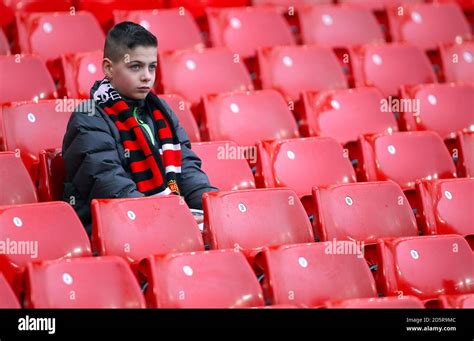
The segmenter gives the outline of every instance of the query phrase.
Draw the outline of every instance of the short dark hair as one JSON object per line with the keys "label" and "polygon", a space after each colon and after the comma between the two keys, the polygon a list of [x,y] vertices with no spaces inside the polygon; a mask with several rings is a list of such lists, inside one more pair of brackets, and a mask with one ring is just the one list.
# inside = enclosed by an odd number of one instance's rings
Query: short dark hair
{"label": "short dark hair", "polygon": [[134,23],[129,21],[124,21],[114,26],[108,33],[105,41],[104,54],[104,58],[108,58],[114,62],[116,62],[123,58],[127,51],[139,46],[152,47],[158,47],[157,38],[150,32],[140,25]]}

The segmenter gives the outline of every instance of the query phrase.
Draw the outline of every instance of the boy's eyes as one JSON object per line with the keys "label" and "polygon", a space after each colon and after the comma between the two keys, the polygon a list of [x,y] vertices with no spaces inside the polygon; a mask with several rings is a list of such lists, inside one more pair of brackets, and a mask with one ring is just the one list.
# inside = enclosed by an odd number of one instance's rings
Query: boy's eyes
{"label": "boy's eyes", "polygon": [[[132,65],[130,68],[134,71],[139,71],[141,69],[141,65],[137,65],[139,64],[135,65]],[[154,71],[155,69],[156,71],[156,65],[151,65],[150,64],[149,69]]]}

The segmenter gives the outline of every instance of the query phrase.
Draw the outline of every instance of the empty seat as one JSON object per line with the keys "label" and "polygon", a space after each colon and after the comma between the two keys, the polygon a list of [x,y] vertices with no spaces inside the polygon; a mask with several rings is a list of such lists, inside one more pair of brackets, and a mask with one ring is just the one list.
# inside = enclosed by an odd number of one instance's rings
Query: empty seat
{"label": "empty seat", "polygon": [[204,240],[211,249],[219,249],[232,248],[243,251],[250,259],[265,246],[299,243],[305,243],[314,241],[311,225],[303,207],[295,192],[288,189],[259,189],[228,192],[205,193],[203,197],[204,219]]}
{"label": "empty seat", "polygon": [[0,27],[0,55],[9,55],[10,53],[10,44],[2,29]]}
{"label": "empty seat", "polygon": [[455,43],[451,44],[441,45],[440,50],[445,80],[448,82],[474,82],[474,41],[466,41],[461,44]]}
{"label": "empty seat", "polygon": [[210,141],[231,140],[242,146],[254,146],[257,141],[262,140],[275,140],[299,137],[298,128],[295,120],[283,97],[276,90],[263,90],[251,92],[230,93],[206,96],[203,101],[204,105],[204,114],[202,118],[202,123]]}
{"label": "empty seat", "polygon": [[264,89],[268,89],[272,88],[278,90],[284,95],[286,100],[297,101],[302,91],[318,91],[336,89],[347,88],[348,84],[341,67],[335,54],[331,49],[317,46],[282,46],[284,47],[267,48],[259,49],[258,54],[258,62],[261,82]]}
{"label": "empty seat", "polygon": [[27,263],[34,261],[90,256],[91,252],[90,243],[84,228],[72,207],[64,202],[50,202],[48,203],[40,203],[20,205],[2,206],[0,210],[0,240],[6,241],[6,253],[0,255],[0,268],[10,283],[20,291],[21,275]]}
{"label": "empty seat", "polygon": [[425,308],[423,302],[419,299],[413,296],[402,296],[400,297],[391,297],[369,298],[358,298],[340,301],[329,301],[324,305],[328,308],[334,308],[338,309],[342,308],[353,309],[421,309]]}
{"label": "empty seat", "polygon": [[156,36],[158,40],[158,44],[160,52],[178,50],[183,49],[204,47],[204,43],[200,33],[199,28],[193,18],[191,13],[183,8],[177,8],[173,9],[167,9],[140,11],[114,11],[115,24],[125,21],[131,21],[141,25]]}
{"label": "empty seat", "polygon": [[93,52],[88,52],[62,55],[61,60],[62,71],[61,69],[60,88],[64,95],[70,98],[78,98],[85,99],[90,98],[90,89],[96,80],[104,78],[104,75],[102,69],[103,51],[97,51]]}
{"label": "empty seat", "polygon": [[[41,201],[58,201],[62,200],[64,181],[66,176],[66,172],[63,159],[62,158],[62,152],[61,148],[57,148],[51,149],[42,150],[39,155],[38,178],[39,176],[38,191],[38,196]],[[70,201],[74,198],[65,198]]]}
{"label": "empty seat", "polygon": [[252,6],[270,6],[283,7],[298,6],[311,5],[324,4],[328,4],[332,2],[332,0],[251,0]]}
{"label": "empty seat", "polygon": [[272,142],[260,142],[257,147],[258,152],[256,177],[257,187],[288,187],[294,190],[299,197],[311,196],[312,186],[324,186],[354,182],[356,181],[355,172],[342,146],[334,139],[325,137],[315,138],[292,139]]}
{"label": "empty seat", "polygon": [[430,131],[424,131],[422,132],[399,132],[391,134],[383,134],[361,137],[359,141],[359,146],[362,156],[362,172],[361,177],[366,181],[392,180],[399,184],[403,190],[414,189],[416,179],[422,179],[451,178],[456,176],[455,167],[447,148],[438,134]]}
{"label": "empty seat", "polygon": [[48,101],[30,102],[14,103],[8,106],[3,106],[1,116],[1,124],[3,124],[5,133],[3,146],[4,150],[14,151],[18,151],[34,183],[36,183],[38,176],[39,153],[44,149],[61,147],[66,128],[74,105],[67,105],[67,101],[46,100]]}
{"label": "empty seat", "polygon": [[392,112],[382,110],[381,103],[383,96],[379,90],[375,88],[364,87],[364,88],[325,91],[319,92],[308,92],[303,94],[304,114],[303,112],[300,128],[306,136],[326,136],[334,138],[340,143],[344,145],[350,142],[355,142],[360,135],[387,132],[398,131],[397,123]]}
{"label": "empty seat", "polygon": [[6,280],[3,274],[0,271],[0,309],[12,309],[21,308],[20,304],[12,289]]}
{"label": "empty seat", "polygon": [[17,15],[18,39],[18,43],[22,53],[27,53],[36,54],[45,60],[57,58],[64,53],[74,53],[99,50],[104,48],[105,35],[97,21],[91,13],[83,11],[79,11],[72,15],[68,12],[40,13],[25,13]]}
{"label": "empty seat", "polygon": [[474,132],[469,132],[471,133],[465,132],[467,133],[458,133],[456,139],[457,148],[458,154],[457,168],[459,172],[459,176],[470,177],[474,177]]}
{"label": "empty seat", "polygon": [[432,299],[442,294],[461,294],[474,293],[474,268],[472,251],[467,242],[461,235],[437,235],[435,236],[407,237],[394,239],[379,240],[376,249],[381,260],[378,271],[382,274],[382,291],[384,295],[412,295],[424,300]]}
{"label": "empty seat", "polygon": [[336,48],[373,43],[381,43],[385,42],[383,34],[375,16],[369,9],[361,7],[349,6],[340,6],[328,5],[326,6],[318,6],[304,7],[298,10],[298,16],[300,23],[303,42],[307,44],[316,44]]}
{"label": "empty seat", "polygon": [[350,57],[354,79],[357,87],[366,86],[374,86],[379,88],[385,97],[398,95],[399,87],[403,85],[410,85],[436,82],[436,78],[428,57],[422,50],[414,46],[399,44],[388,44],[384,45],[366,45],[351,49]]}
{"label": "empty seat", "polygon": [[262,290],[252,269],[242,253],[231,250],[212,251],[172,254],[150,257],[140,265],[141,271],[148,280],[148,287],[145,294],[148,306],[154,308],[240,308],[260,306],[264,305]]}
{"label": "empty seat", "polygon": [[172,110],[177,116],[180,124],[188,135],[190,142],[201,142],[201,136],[199,130],[199,128],[191,110],[191,106],[189,102],[185,100],[180,96],[171,94],[166,95],[158,95],[159,98],[165,101]]}
{"label": "empty seat", "polygon": [[257,7],[247,7],[243,8],[219,9],[207,9],[207,15],[210,32],[210,38],[214,46],[223,46],[227,47],[232,51],[240,55],[241,58],[247,58],[256,56],[256,49],[260,47],[270,47],[282,45],[295,45],[295,40],[285,19],[277,10],[271,8]]}
{"label": "empty seat", "polygon": [[207,175],[211,184],[216,187],[221,191],[226,191],[246,189],[255,189],[255,184],[254,177],[247,161],[248,158],[250,162],[255,161],[256,155],[250,155],[248,154],[251,149],[244,148],[231,141],[222,141],[220,142],[210,142],[196,143],[192,145],[192,150],[198,155],[202,162],[201,168]]}
{"label": "empty seat", "polygon": [[374,279],[356,243],[348,241],[340,241],[341,245],[330,242],[283,246],[265,249],[257,258],[257,265],[264,269],[264,279],[262,284],[265,296],[271,304],[299,304],[311,307],[321,306],[328,300],[341,300],[353,298],[361,298],[376,297],[377,293]]}
{"label": "empty seat", "polygon": [[366,245],[375,243],[378,238],[389,237],[416,236],[418,232],[416,221],[408,201],[400,187],[392,181],[382,181],[378,182],[357,183],[331,186],[325,188],[313,188],[313,195],[315,213],[314,226],[321,241],[342,240],[363,240]]}
{"label": "empty seat", "polygon": [[37,202],[37,195],[32,181],[19,155],[13,152],[0,152],[0,182],[2,187],[0,193],[0,205],[11,205],[31,203]]}
{"label": "empty seat", "polygon": [[164,0],[136,0],[132,1],[126,0],[76,0],[75,4],[78,10],[91,12],[95,17],[106,32],[113,24],[113,10],[124,10],[128,11],[133,10],[141,10],[163,8],[164,6]]}
{"label": "empty seat", "polygon": [[249,0],[202,0],[198,1],[190,0],[167,0],[167,7],[182,7],[191,12],[195,18],[201,19],[205,14],[206,8],[214,8],[231,7],[235,7],[246,6]]}
{"label": "empty seat", "polygon": [[194,218],[187,206],[179,196],[166,196],[162,197],[133,198],[129,199],[94,199],[91,204],[92,218],[92,238],[94,250],[100,255],[114,255],[123,257],[131,263],[135,263],[152,254],[158,254],[204,250],[201,234]]}
{"label": "empty seat", "polygon": [[430,130],[438,132],[443,139],[454,138],[457,131],[474,129],[474,84],[440,84],[435,84],[411,86],[404,87],[402,92],[403,99],[416,101],[419,105],[418,112],[414,112],[414,110],[408,110],[402,113],[406,130]]}
{"label": "empty seat", "polygon": [[468,38],[471,36],[469,24],[460,7],[456,3],[436,4],[406,4],[391,8],[387,10],[390,27],[390,33],[393,41],[400,42],[405,42],[427,50],[437,50],[438,44],[454,42],[457,37]]}
{"label": "empty seat", "polygon": [[57,98],[57,95],[54,82],[45,65],[37,56],[15,56],[0,56],[0,73],[3,79],[9,82],[0,82],[0,103],[39,99]]}
{"label": "empty seat", "polygon": [[36,12],[42,12],[65,11],[69,11],[73,4],[73,0],[47,0],[49,1],[41,0],[10,0],[5,2],[11,9],[15,11]]}
{"label": "empty seat", "polygon": [[210,49],[179,51],[168,53],[160,54],[160,58],[162,81],[164,92],[180,95],[189,101],[194,105],[198,104],[202,95],[214,93],[251,90],[253,89],[250,76],[243,62],[235,62],[234,54],[225,48],[214,48]]}
{"label": "empty seat", "polygon": [[440,308],[448,309],[450,308],[454,308],[473,309],[474,307],[474,294],[468,294],[464,295],[441,295],[437,298],[440,304]]}
{"label": "empty seat", "polygon": [[459,234],[465,236],[474,236],[474,212],[472,209],[474,206],[474,179],[457,179],[441,180],[421,181],[416,184],[418,198],[422,205],[422,230],[424,235],[439,234]]}
{"label": "empty seat", "polygon": [[88,257],[57,261],[35,262],[27,264],[25,279],[26,285],[25,302],[25,308],[110,308],[145,308],[146,304],[138,283],[128,265],[124,260],[118,257],[108,256],[110,257]]}

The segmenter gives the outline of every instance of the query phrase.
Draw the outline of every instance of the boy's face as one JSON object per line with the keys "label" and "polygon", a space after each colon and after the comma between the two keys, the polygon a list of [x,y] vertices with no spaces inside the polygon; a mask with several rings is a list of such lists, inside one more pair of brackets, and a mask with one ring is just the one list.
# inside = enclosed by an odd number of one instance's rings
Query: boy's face
{"label": "boy's face", "polygon": [[110,59],[105,58],[103,63],[104,73],[110,81],[112,85],[121,95],[131,99],[144,99],[151,90],[155,82],[157,62],[157,48],[148,46],[138,46],[133,49],[128,51],[119,61],[113,63]]}

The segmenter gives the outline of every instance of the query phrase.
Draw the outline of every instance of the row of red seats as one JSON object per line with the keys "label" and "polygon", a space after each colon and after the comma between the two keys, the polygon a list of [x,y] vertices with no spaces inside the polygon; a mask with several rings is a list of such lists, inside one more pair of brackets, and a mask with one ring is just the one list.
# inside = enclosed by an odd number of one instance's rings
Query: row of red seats
{"label": "row of red seats", "polygon": [[[215,93],[250,90],[260,87],[253,84],[249,74],[243,62],[237,61],[231,51],[224,48],[201,49],[160,54],[160,72],[156,85],[157,93],[179,94],[194,106],[198,105],[202,96]],[[263,89],[276,89],[289,101],[298,102],[303,91],[318,91],[347,88],[349,83],[342,70],[335,54],[330,49],[314,46],[288,46],[259,50],[258,59],[258,81]],[[429,83],[436,83],[437,79],[428,58],[420,49],[407,45],[389,44],[391,45],[367,45],[351,51],[349,60],[356,87],[373,86],[379,88],[384,96],[397,96],[401,86]],[[37,99],[57,98],[58,94],[53,79],[42,62],[35,56],[0,56],[0,72],[9,81],[0,87],[0,103]],[[59,90],[70,97],[89,98],[88,93],[92,82],[100,78],[102,54],[99,52],[71,57],[63,57]],[[473,61],[474,43],[466,42],[441,49],[444,73],[448,82],[474,82]]]}
{"label": "row of red seats", "polygon": [[[253,55],[256,46],[290,45],[296,42],[290,31],[290,26],[286,23],[282,14],[287,14],[290,24],[295,23],[295,29],[301,32],[301,41],[306,44],[319,44],[337,47],[385,41],[384,33],[371,8],[342,4],[337,6],[328,4],[313,6],[292,1],[286,6],[266,7],[237,7],[226,9],[211,6],[205,10],[210,39],[214,46],[227,46],[244,57]],[[47,52],[47,47],[54,47],[50,44],[44,48],[39,45],[42,36],[51,38],[52,28],[60,28],[61,21],[69,21],[71,35],[74,28],[73,21],[80,21],[98,38],[103,36],[99,23],[107,29],[113,24],[125,20],[130,20],[141,24],[154,33],[160,39],[164,39],[163,49],[172,50],[192,47],[206,43],[199,34],[199,29],[193,17],[196,13],[192,7],[185,5],[175,9],[159,9],[150,1],[146,7],[136,3],[126,9],[120,4],[106,12],[107,20],[102,19],[100,6],[62,6],[55,9],[45,8],[50,13],[26,11],[24,6],[16,12],[17,35],[18,39],[15,43],[15,53],[21,50],[24,54],[30,48],[38,47]],[[400,3],[387,7],[386,20],[389,30],[389,41],[408,42],[423,48],[432,49],[440,43],[453,42],[456,37],[467,38],[471,36],[468,20],[464,17],[461,7],[454,2],[434,5],[420,3],[404,4],[400,7]],[[52,14],[53,11],[67,11],[65,18],[58,17]],[[232,2],[226,2],[224,7],[233,7]],[[168,35],[173,35],[176,41],[169,40]],[[71,13],[71,9],[74,18],[67,18]],[[45,30],[45,22],[50,29]],[[86,17],[82,15],[90,10]],[[91,47],[95,42],[89,42]]]}
{"label": "row of red seats", "polygon": [[[261,287],[243,253],[233,250],[203,251],[149,256],[140,263],[139,275],[147,280],[148,286],[143,297],[136,277],[123,259],[113,256],[73,258],[64,260],[40,261],[31,262],[26,265],[23,279],[24,287],[24,307],[29,308],[146,308],[196,308],[263,307],[266,301],[276,307],[424,308],[422,307],[468,308],[473,306],[472,268],[473,262],[472,251],[459,235],[399,238],[380,240],[376,248],[382,258],[384,278],[384,298],[377,298],[376,283],[363,259],[354,254],[338,254],[331,242],[286,245],[264,249],[255,264],[264,271],[264,280]],[[19,307],[19,303],[9,286],[0,274],[0,306],[5,307]],[[358,247],[354,242],[346,242],[346,247]],[[89,280],[94,273],[94,281]]]}

